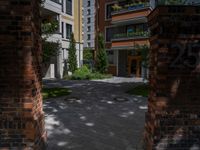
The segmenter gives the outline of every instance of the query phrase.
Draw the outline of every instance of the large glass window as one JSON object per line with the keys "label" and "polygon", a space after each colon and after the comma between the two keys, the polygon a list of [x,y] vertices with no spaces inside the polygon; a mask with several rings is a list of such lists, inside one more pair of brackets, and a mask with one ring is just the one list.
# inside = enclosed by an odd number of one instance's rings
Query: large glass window
{"label": "large glass window", "polygon": [[114,51],[107,51],[108,59],[109,64],[114,64]]}
{"label": "large glass window", "polygon": [[112,38],[113,32],[113,28],[109,27],[111,28],[106,28],[106,42],[110,42]]}
{"label": "large glass window", "polygon": [[87,36],[87,40],[91,40],[91,35],[89,33]]}
{"label": "large glass window", "polygon": [[91,18],[89,16],[87,19],[87,23],[90,24],[91,22]]}
{"label": "large glass window", "polygon": [[90,0],[88,0],[87,5],[89,8],[91,4]]}
{"label": "large glass window", "polygon": [[111,15],[113,11],[113,7],[111,7],[115,4],[107,4],[106,7],[106,19],[110,19],[111,17]]}
{"label": "large glass window", "polygon": [[72,15],[72,0],[66,0],[66,14],[71,15]]}
{"label": "large glass window", "polygon": [[70,37],[72,33],[72,25],[68,24],[66,24],[66,38],[69,39],[70,39]]}
{"label": "large glass window", "polygon": [[91,15],[91,10],[89,8],[87,11],[87,15]]}
{"label": "large glass window", "polygon": [[57,3],[60,3],[60,1],[58,0],[50,0]]}
{"label": "large glass window", "polygon": [[64,0],[61,1],[62,5],[62,12],[64,12]]}
{"label": "large glass window", "polygon": [[87,28],[87,32],[91,32],[91,26],[88,26]]}
{"label": "large glass window", "polygon": [[62,38],[64,38],[64,22],[62,22],[61,27],[62,25],[61,29],[62,27]]}

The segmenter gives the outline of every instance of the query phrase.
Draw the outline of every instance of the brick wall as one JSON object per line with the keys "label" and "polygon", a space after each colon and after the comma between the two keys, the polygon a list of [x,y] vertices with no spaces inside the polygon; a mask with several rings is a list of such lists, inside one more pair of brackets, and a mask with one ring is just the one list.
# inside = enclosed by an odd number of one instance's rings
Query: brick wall
{"label": "brick wall", "polygon": [[151,37],[150,41],[151,45],[150,58],[150,81],[151,91],[149,97],[148,104],[149,108],[146,117],[146,132],[145,134],[146,150],[179,150],[200,149],[200,40],[200,30],[199,26],[200,18],[200,8],[198,7],[186,6],[188,7],[182,6],[179,7],[175,6],[163,6],[155,9],[148,17],[151,33]]}
{"label": "brick wall", "polygon": [[6,150],[9,149],[17,149],[22,150],[24,149],[43,150],[45,145],[44,115],[42,108],[41,83],[42,83],[41,79],[40,62],[41,62],[40,27],[39,0],[1,0],[0,3],[0,149]]}

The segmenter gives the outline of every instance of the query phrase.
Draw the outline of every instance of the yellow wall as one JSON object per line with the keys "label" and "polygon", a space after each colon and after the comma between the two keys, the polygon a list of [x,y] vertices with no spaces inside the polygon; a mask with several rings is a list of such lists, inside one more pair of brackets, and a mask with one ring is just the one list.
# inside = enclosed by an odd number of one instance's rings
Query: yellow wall
{"label": "yellow wall", "polygon": [[83,24],[82,16],[82,11],[83,1],[81,0],[74,0],[74,34],[76,42],[81,42],[81,44],[83,39],[82,34],[82,22]]}

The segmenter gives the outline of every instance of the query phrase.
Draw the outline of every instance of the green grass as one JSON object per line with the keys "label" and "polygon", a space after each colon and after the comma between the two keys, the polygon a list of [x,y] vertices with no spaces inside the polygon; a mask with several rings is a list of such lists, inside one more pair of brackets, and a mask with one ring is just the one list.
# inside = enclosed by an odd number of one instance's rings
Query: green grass
{"label": "green grass", "polygon": [[68,88],[43,88],[42,91],[43,99],[54,98],[58,97],[65,96],[69,95],[71,92]]}
{"label": "green grass", "polygon": [[128,94],[141,96],[146,97],[148,97],[149,91],[149,86],[145,84],[141,85],[139,85],[127,91]]}

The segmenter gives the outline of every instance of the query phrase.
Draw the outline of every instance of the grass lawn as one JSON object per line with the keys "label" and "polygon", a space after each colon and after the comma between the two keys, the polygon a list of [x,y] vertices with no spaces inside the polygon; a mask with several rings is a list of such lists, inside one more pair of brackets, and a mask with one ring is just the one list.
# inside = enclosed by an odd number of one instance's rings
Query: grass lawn
{"label": "grass lawn", "polygon": [[65,96],[69,95],[71,92],[68,88],[43,88],[42,91],[43,99],[54,98],[58,97]]}
{"label": "grass lawn", "polygon": [[139,85],[127,91],[128,94],[141,96],[146,97],[148,97],[149,91],[149,85],[143,84],[144,85]]}

